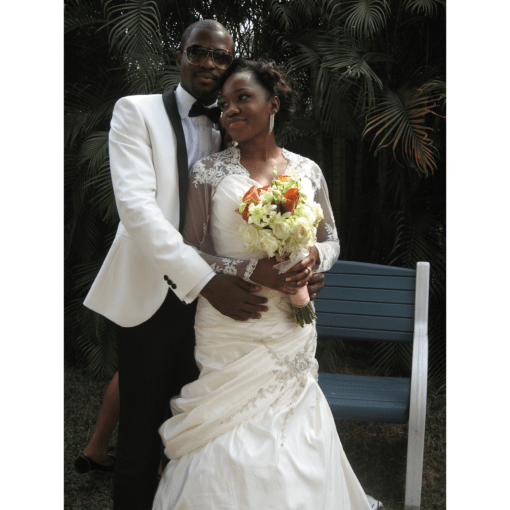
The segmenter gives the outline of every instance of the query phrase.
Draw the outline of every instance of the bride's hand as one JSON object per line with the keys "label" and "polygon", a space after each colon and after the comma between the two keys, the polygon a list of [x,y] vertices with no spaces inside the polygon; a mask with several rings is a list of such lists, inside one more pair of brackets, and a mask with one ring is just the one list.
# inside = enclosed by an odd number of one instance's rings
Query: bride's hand
{"label": "bride's hand", "polygon": [[284,273],[280,274],[278,270],[274,268],[274,265],[278,263],[278,260],[274,257],[259,260],[255,269],[250,277],[252,281],[264,286],[280,292],[286,294],[292,295],[297,293],[299,287],[306,284],[304,282],[300,285],[296,285],[294,281],[291,282],[287,281],[288,273]]}
{"label": "bride's hand", "polygon": [[312,246],[307,248],[309,255],[301,261],[295,265],[286,273],[287,283],[293,288],[298,288],[304,285],[308,285],[309,282],[313,274],[313,268],[315,265],[320,263],[320,258],[318,250],[315,246]]}

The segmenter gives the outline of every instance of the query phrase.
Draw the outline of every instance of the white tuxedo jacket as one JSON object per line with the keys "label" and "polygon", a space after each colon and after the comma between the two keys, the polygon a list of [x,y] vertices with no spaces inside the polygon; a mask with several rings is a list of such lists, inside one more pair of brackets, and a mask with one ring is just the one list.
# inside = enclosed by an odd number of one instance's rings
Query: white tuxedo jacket
{"label": "white tuxedo jacket", "polygon": [[[126,96],[117,102],[114,109],[109,136],[110,167],[117,208],[121,219],[114,241],[100,270],[83,304],[123,327],[133,327],[149,319],[160,307],[170,288],[183,302],[190,302],[186,297],[212,270],[194,249],[184,244],[179,228],[179,180],[177,164],[177,140],[163,103],[162,95]],[[165,276],[172,282],[171,287],[165,280]]]}

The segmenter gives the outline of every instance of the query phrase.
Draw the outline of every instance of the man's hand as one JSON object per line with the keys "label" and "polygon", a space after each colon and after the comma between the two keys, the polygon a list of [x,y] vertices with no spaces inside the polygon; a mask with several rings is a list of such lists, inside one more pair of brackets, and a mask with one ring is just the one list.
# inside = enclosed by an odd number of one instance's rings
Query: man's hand
{"label": "man's hand", "polygon": [[266,298],[252,294],[261,290],[260,286],[251,284],[238,277],[229,275],[218,274],[212,278],[202,290],[200,294],[209,301],[211,305],[221,313],[235,320],[244,321],[251,319],[261,319],[261,313],[267,311],[268,307],[263,305],[268,302]]}
{"label": "man's hand", "polygon": [[[299,287],[305,285],[305,281],[301,281],[298,276],[294,279],[300,284],[298,286],[295,281],[287,281],[288,273],[284,273],[280,274],[278,269],[274,269],[274,265],[279,261],[274,257],[259,260],[255,269],[250,277],[251,280],[263,286],[280,292],[285,294],[292,295],[297,293]],[[308,276],[307,274],[302,276]]]}
{"label": "man's hand", "polygon": [[308,283],[308,288],[310,299],[313,301],[324,286],[324,273],[313,273]]}

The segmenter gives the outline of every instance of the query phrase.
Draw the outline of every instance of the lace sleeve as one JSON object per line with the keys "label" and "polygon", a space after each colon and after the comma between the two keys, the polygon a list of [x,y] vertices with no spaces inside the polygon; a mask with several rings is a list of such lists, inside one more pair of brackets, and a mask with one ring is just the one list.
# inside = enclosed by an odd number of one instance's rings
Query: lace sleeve
{"label": "lace sleeve", "polygon": [[316,187],[315,201],[321,205],[324,214],[324,218],[319,224],[317,231],[317,242],[316,246],[319,252],[320,258],[320,263],[314,267],[314,272],[324,272],[329,270],[338,259],[340,252],[340,246],[334,218],[329,198],[327,184],[323,175],[317,166]]}
{"label": "lace sleeve", "polygon": [[207,158],[196,163],[192,170],[190,177],[186,217],[183,235],[185,243],[193,247],[210,266],[214,272],[238,276],[248,281],[256,266],[258,260],[245,260],[218,256],[215,250],[210,231],[212,196],[214,188],[211,179],[207,178],[208,166],[210,162]]}

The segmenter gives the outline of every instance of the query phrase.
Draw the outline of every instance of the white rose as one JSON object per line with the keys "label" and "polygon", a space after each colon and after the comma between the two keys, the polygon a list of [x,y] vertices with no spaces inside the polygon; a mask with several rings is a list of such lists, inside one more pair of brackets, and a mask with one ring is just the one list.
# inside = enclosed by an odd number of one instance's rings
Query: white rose
{"label": "white rose", "polygon": [[255,226],[246,224],[241,227],[241,233],[242,237],[247,245],[251,247],[259,247],[258,243],[259,235],[259,230]]}
{"label": "white rose", "polygon": [[297,218],[295,221],[295,226],[293,230],[292,235],[296,243],[296,244],[303,245],[307,242],[310,236],[310,228],[308,222],[303,218]]}
{"label": "white rose", "polygon": [[314,224],[316,220],[316,212],[306,203],[302,205],[301,210],[301,216],[306,218],[310,224]]}
{"label": "white rose", "polygon": [[260,248],[267,253],[269,257],[273,257],[278,250],[280,246],[278,240],[274,236],[272,230],[265,230],[260,231],[259,244]]}
{"label": "white rose", "polygon": [[272,225],[273,232],[275,237],[283,241],[285,241],[291,235],[292,229],[288,222],[284,221],[280,221]]}

